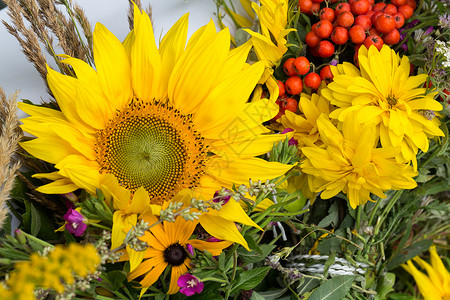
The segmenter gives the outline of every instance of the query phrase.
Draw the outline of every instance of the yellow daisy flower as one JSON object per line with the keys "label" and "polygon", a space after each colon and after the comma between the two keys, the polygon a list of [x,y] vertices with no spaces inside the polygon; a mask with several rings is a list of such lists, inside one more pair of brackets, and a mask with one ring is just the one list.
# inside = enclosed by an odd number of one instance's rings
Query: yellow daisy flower
{"label": "yellow daisy flower", "polygon": [[434,117],[434,112],[442,110],[442,105],[433,99],[436,93],[425,94],[426,89],[422,87],[428,77],[425,73],[415,76],[410,76],[410,64],[407,56],[400,57],[390,47],[385,45],[380,52],[373,46],[368,51],[366,47],[361,47],[358,54],[360,69],[349,63],[344,63],[331,68],[334,76],[333,81],[322,93],[331,103],[339,107],[330,114],[330,118],[335,118],[342,122],[346,120],[350,112],[357,111],[357,120],[362,124],[376,122],[382,147],[401,147],[401,151],[397,158],[402,161],[412,161],[416,166],[416,155],[419,148],[425,152],[429,150],[428,138],[436,136],[445,136],[439,127],[440,123],[438,119]]}
{"label": "yellow daisy flower", "polygon": [[306,146],[311,146],[315,144],[319,146],[322,144],[317,126],[317,120],[322,113],[328,116],[332,110],[330,103],[326,98],[319,94],[313,93],[311,96],[302,92],[298,105],[301,114],[297,114],[287,110],[283,116],[277,121],[281,124],[283,128],[291,128],[294,132],[294,137],[298,142],[299,148]]}
{"label": "yellow daisy flower", "polygon": [[[38,174],[34,177],[51,179],[51,183],[38,188],[42,193],[63,194],[82,188],[93,194],[100,185],[101,174],[114,174],[121,186],[134,194],[141,186],[148,192],[150,204],[161,205],[182,190],[191,188],[197,197],[211,199],[215,192],[223,187],[248,183],[249,178],[263,181],[283,175],[291,166],[263,160],[255,157],[271,150],[273,143],[285,139],[286,135],[266,134],[270,131],[261,124],[276,115],[278,108],[276,104],[264,99],[247,103],[249,98],[264,70],[263,62],[248,65],[246,61],[251,45],[230,49],[230,35],[227,29],[217,32],[212,21],[194,33],[186,45],[188,19],[186,14],[175,24],[161,41],[159,50],[155,43],[152,26],[149,17],[135,6],[134,28],[122,43],[101,24],[97,24],[93,36],[95,69],[80,60],[66,56],[62,62],[72,66],[77,78],[63,75],[49,68],[47,79],[61,111],[21,103],[20,108],[31,116],[22,120],[22,129],[38,138],[22,143],[22,147],[34,156],[55,165],[56,171],[48,174]],[[230,200],[217,218],[205,216],[201,221],[203,227],[214,236],[248,245],[237,230],[234,221],[242,222],[242,210],[236,211],[238,204]],[[258,226],[247,216],[244,224]]]}
{"label": "yellow daisy flower", "polygon": [[338,130],[323,113],[317,120],[317,124],[323,146],[302,147],[302,152],[306,157],[301,166],[303,172],[314,176],[312,184],[316,192],[322,192],[320,195],[322,199],[329,199],[342,191],[347,195],[350,205],[354,208],[371,200],[370,192],[381,198],[386,198],[384,191],[392,189],[410,189],[418,186],[412,178],[417,174],[410,165],[397,162],[394,158],[400,149],[390,148],[375,148],[378,141],[374,124],[369,124],[363,128],[356,119],[354,112],[342,126],[342,132]]}
{"label": "yellow daisy flower", "polygon": [[[220,254],[224,248],[228,247],[231,243],[226,241],[214,242],[209,242],[196,239],[190,239],[197,224],[197,221],[186,221],[181,217],[177,217],[175,222],[166,222],[160,223],[150,228],[141,239],[146,242],[149,246],[144,255],[144,261],[128,275],[128,279],[132,280],[138,277],[143,276],[140,282],[142,286],[141,297],[145,292],[159,277],[167,267],[171,266],[171,272],[170,285],[167,294],[175,294],[180,289],[177,285],[177,281],[180,276],[188,271],[191,260],[188,256],[188,244],[201,251],[206,250],[215,256]],[[156,223],[159,219],[149,212],[142,215],[142,219],[150,224]]]}
{"label": "yellow daisy flower", "polygon": [[401,266],[413,276],[420,291],[425,300],[445,300],[450,299],[450,273],[445,267],[436,250],[436,246],[432,245],[429,250],[431,259],[431,265],[419,257],[417,256],[413,259],[421,268],[426,270],[427,274],[423,273],[417,269],[411,260]]}

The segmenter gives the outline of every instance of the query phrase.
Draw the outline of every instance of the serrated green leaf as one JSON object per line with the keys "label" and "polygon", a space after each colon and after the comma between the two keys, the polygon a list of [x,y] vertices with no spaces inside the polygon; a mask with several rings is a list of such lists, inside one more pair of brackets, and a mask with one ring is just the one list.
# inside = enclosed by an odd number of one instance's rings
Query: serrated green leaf
{"label": "serrated green leaf", "polygon": [[337,276],[330,279],[326,281],[317,288],[311,295],[308,299],[311,300],[331,300],[342,299],[348,291],[356,277],[355,275],[340,275],[342,276]]}
{"label": "serrated green leaf", "polygon": [[252,289],[258,285],[265,277],[271,268],[272,267],[263,267],[259,268],[253,269],[240,273],[232,289],[231,294],[232,294],[240,290],[247,290]]}

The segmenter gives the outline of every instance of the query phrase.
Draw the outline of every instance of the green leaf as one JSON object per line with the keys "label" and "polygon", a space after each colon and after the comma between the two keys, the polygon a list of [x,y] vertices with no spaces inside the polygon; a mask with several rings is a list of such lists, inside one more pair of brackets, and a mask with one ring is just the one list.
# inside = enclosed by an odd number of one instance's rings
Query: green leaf
{"label": "green leaf", "polygon": [[398,294],[393,294],[389,296],[389,299],[392,300],[415,300],[416,298],[410,295],[405,294],[401,293],[396,293]]}
{"label": "green leaf", "polygon": [[285,294],[288,289],[289,288],[282,288],[284,289],[269,290],[271,291],[257,292],[267,300],[279,299],[283,294]]}
{"label": "green leaf", "polygon": [[334,236],[335,237],[328,237],[320,242],[317,248],[318,252],[324,255],[328,255],[334,252],[339,251],[341,247],[342,241],[343,240],[338,237]]}
{"label": "green leaf", "polygon": [[276,246],[277,245],[265,244],[261,244],[259,248],[262,252],[263,253],[259,253],[256,251],[250,251],[250,252],[243,248],[239,248],[238,253],[240,259],[247,263],[254,263],[263,261],[271,252]]}
{"label": "green leaf", "polygon": [[271,267],[263,267],[259,268],[253,269],[240,273],[232,289],[231,294],[235,293],[240,290],[247,290],[252,289],[255,287],[264,279]]}
{"label": "green leaf", "polygon": [[14,260],[28,260],[30,256],[20,251],[14,250],[15,249],[10,249],[0,248],[0,257],[13,259]]}
{"label": "green leaf", "polygon": [[348,291],[356,277],[355,275],[343,275],[341,276],[337,276],[330,279],[326,281],[317,288],[311,295],[308,299],[311,300],[329,300],[342,299]]}
{"label": "green leaf", "polygon": [[323,218],[317,226],[321,228],[324,228],[330,225],[335,225],[337,224],[339,220],[339,216],[338,214],[339,210],[338,203],[336,200],[330,207],[328,210],[328,214],[329,213],[325,218]]}
{"label": "green leaf", "polygon": [[107,273],[108,278],[111,283],[112,287],[112,290],[116,291],[117,290],[121,287],[123,283],[126,279],[126,273],[120,270],[115,270]]}
{"label": "green leaf", "polygon": [[315,288],[320,284],[320,281],[318,279],[312,278],[303,278],[301,283],[298,287],[297,290],[298,294],[303,295],[308,292],[309,292]]}
{"label": "green leaf", "polygon": [[40,215],[33,203],[30,203],[31,205],[30,209],[31,213],[31,233],[33,236],[37,236],[41,228],[41,220]]}
{"label": "green leaf", "polygon": [[253,292],[251,297],[250,300],[266,300],[266,298],[260,294],[256,292]]}
{"label": "green leaf", "polygon": [[429,249],[433,241],[431,239],[429,240],[423,240],[416,243],[407,248],[403,249],[402,251],[392,258],[392,259],[387,265],[388,270],[391,270],[399,266],[404,263],[423,252]]}
{"label": "green leaf", "polygon": [[393,287],[395,283],[395,274],[393,273],[389,273],[389,272],[384,275],[385,276],[380,276],[380,278],[377,285],[376,292],[377,290],[377,295],[375,296],[375,300],[378,300],[387,299],[387,294],[392,291],[394,290]]}
{"label": "green leaf", "polygon": [[329,257],[325,263],[324,268],[324,277],[327,277],[328,275],[328,271],[331,265],[333,265],[335,261],[335,252],[332,252],[329,256]]}

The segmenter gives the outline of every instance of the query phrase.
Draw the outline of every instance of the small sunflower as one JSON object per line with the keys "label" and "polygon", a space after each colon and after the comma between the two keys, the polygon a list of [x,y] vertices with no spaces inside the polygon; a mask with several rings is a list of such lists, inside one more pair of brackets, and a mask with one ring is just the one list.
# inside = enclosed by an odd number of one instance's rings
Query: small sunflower
{"label": "small sunflower", "polygon": [[450,272],[445,267],[436,250],[436,246],[432,245],[429,250],[431,259],[431,265],[416,255],[413,259],[422,269],[426,270],[427,274],[423,273],[417,269],[411,260],[401,266],[413,276],[420,291],[425,300],[445,300],[450,299]]}
{"label": "small sunflower", "polygon": [[[135,6],[134,28],[122,43],[101,24],[97,24],[93,34],[95,69],[80,60],[66,56],[62,62],[71,66],[76,74],[76,78],[63,75],[49,68],[47,77],[49,86],[62,111],[21,103],[20,108],[31,116],[22,120],[22,129],[38,138],[22,143],[22,147],[32,155],[55,165],[56,172],[36,176],[54,181],[37,189],[43,193],[58,194],[66,193],[82,188],[93,194],[99,186],[102,174],[113,174],[121,186],[133,193],[142,187],[147,191],[151,205],[161,205],[182,190],[187,189],[194,191],[196,197],[211,199],[215,192],[223,187],[231,188],[233,184],[247,184],[249,179],[265,181],[283,175],[291,166],[263,160],[255,157],[271,150],[275,142],[285,139],[286,135],[273,135],[261,124],[277,114],[277,104],[265,99],[247,102],[264,70],[262,61],[249,66],[246,62],[250,44],[230,50],[230,35],[227,29],[217,32],[212,21],[194,33],[186,45],[188,22],[186,14],[167,33],[157,49],[150,19]],[[224,210],[220,220],[206,216],[202,220],[202,226],[212,235],[222,239],[228,239],[248,246],[237,230],[231,213]],[[258,226],[247,217],[245,224]]]}
{"label": "small sunflower", "polygon": [[[141,239],[146,242],[149,246],[144,255],[144,260],[127,276],[130,281],[140,276],[140,284],[142,285],[141,296],[144,294],[148,287],[152,286],[167,267],[171,267],[171,272],[170,285],[167,294],[173,294],[177,293],[179,289],[177,281],[180,276],[188,271],[191,260],[188,256],[187,244],[191,245],[192,247],[201,251],[206,250],[215,256],[220,254],[224,248],[228,247],[231,243],[226,241],[210,242],[190,238],[198,222],[194,221],[186,221],[181,217],[177,217],[175,222],[162,222],[150,228]],[[150,224],[158,223],[158,218],[149,212],[142,215],[141,219]]]}
{"label": "small sunflower", "polygon": [[426,73],[415,76],[410,76],[410,64],[407,56],[400,57],[390,47],[385,45],[380,52],[373,46],[368,51],[366,47],[361,47],[358,54],[359,69],[349,63],[343,63],[331,68],[334,76],[333,81],[322,93],[332,104],[339,107],[330,114],[330,118],[334,118],[344,122],[352,111],[356,111],[358,121],[362,124],[375,123],[379,132],[380,140],[383,147],[402,147],[397,159],[404,161],[412,161],[416,166],[416,155],[419,149],[426,153],[429,146],[428,138],[436,136],[445,136],[439,127],[440,121],[434,116],[436,111],[442,110],[442,105],[433,99],[436,93],[430,93],[426,94],[426,90],[423,86],[427,78]]}
{"label": "small sunflower", "polygon": [[392,189],[410,189],[417,186],[416,182],[411,178],[418,175],[409,164],[397,162],[394,157],[401,150],[392,148],[375,148],[378,141],[374,124],[369,124],[363,128],[356,119],[355,112],[342,125],[342,132],[338,130],[323,113],[317,120],[317,124],[323,146],[302,147],[302,152],[307,158],[301,162],[302,171],[313,176],[311,185],[315,192],[322,192],[320,195],[322,199],[328,199],[336,195],[341,191],[346,194],[352,209],[371,200],[370,196],[371,192],[381,198],[386,198],[384,191]]}

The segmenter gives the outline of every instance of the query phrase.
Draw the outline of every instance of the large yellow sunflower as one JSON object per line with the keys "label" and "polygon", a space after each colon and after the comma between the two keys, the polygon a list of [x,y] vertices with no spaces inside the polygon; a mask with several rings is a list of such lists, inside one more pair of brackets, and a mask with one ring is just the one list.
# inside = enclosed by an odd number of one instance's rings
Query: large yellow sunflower
{"label": "large yellow sunflower", "polygon": [[[431,261],[431,265],[418,256],[414,257],[413,260],[409,260],[407,263],[402,265],[405,270],[413,276],[420,291],[425,300],[445,300],[450,299],[450,272],[445,267],[435,248],[434,244],[429,250]],[[426,274],[418,270],[412,261],[416,262],[419,266],[427,272]]]}
{"label": "large yellow sunflower", "polygon": [[[261,124],[277,114],[277,105],[265,99],[247,102],[264,70],[264,64],[260,62],[250,65],[245,62],[251,45],[230,49],[230,35],[227,29],[217,32],[212,21],[194,33],[186,45],[188,19],[186,14],[175,24],[161,41],[159,50],[155,43],[152,26],[149,17],[135,6],[134,28],[122,43],[101,24],[97,24],[93,36],[95,69],[80,60],[66,56],[62,62],[72,66],[77,78],[63,75],[49,68],[47,79],[61,111],[21,103],[20,108],[31,116],[23,120],[22,129],[38,138],[22,143],[23,148],[36,157],[56,165],[56,172],[36,176],[54,181],[37,189],[44,193],[66,193],[82,188],[93,194],[99,186],[102,174],[113,174],[121,186],[133,193],[142,187],[146,190],[153,205],[160,205],[184,189],[195,191],[195,196],[209,199],[223,187],[231,188],[233,184],[247,184],[249,179],[265,181],[283,175],[291,166],[263,160],[255,157],[271,150],[273,143],[285,139],[287,135],[273,135]],[[200,223],[211,234],[222,239],[228,239],[247,245],[234,224],[231,211],[235,211],[239,205],[230,201],[231,205],[217,218],[204,217]],[[245,224],[256,226],[247,216]]]}
{"label": "large yellow sunflower", "polygon": [[442,105],[433,99],[436,93],[425,94],[426,90],[423,86],[427,78],[426,73],[415,76],[410,76],[410,64],[407,56],[400,57],[393,49],[386,45],[379,51],[373,46],[368,51],[366,47],[361,47],[358,54],[360,69],[349,63],[344,63],[331,68],[334,76],[333,81],[322,93],[331,103],[339,108],[330,113],[330,117],[345,121],[350,112],[356,111],[358,121],[362,124],[375,123],[379,132],[381,144],[385,147],[401,147],[401,151],[397,157],[398,160],[411,161],[416,165],[416,155],[419,148],[426,153],[429,147],[428,138],[435,136],[445,136],[439,126],[440,122],[434,115],[435,111],[442,111]]}
{"label": "large yellow sunflower", "polygon": [[[187,244],[191,245],[192,247],[201,251],[206,250],[215,256],[220,254],[222,250],[230,245],[230,242],[223,241],[215,242],[209,242],[196,239],[190,239],[197,224],[197,221],[186,221],[181,217],[177,217],[175,222],[166,222],[160,223],[150,228],[140,240],[144,241],[150,246],[144,253],[144,260],[128,275],[128,279],[132,280],[138,277],[143,276],[140,280],[142,286],[141,297],[148,288],[155,283],[166,268],[170,266],[171,271],[170,285],[167,294],[175,294],[180,289],[177,285],[177,281],[180,276],[189,270],[191,260],[188,255]],[[141,219],[150,224],[155,224],[158,220],[154,215],[148,212],[143,214]]]}

